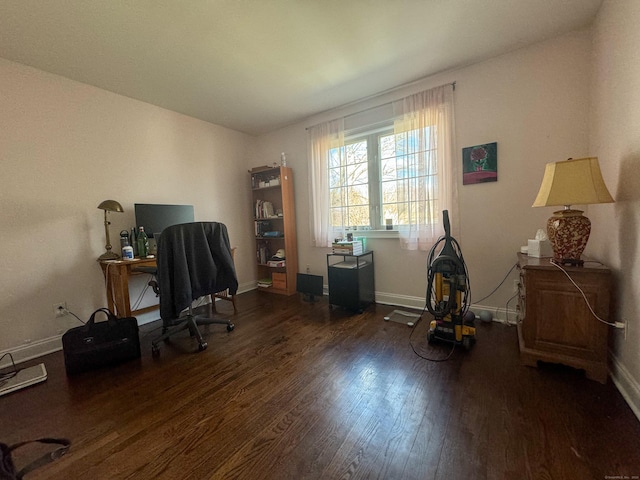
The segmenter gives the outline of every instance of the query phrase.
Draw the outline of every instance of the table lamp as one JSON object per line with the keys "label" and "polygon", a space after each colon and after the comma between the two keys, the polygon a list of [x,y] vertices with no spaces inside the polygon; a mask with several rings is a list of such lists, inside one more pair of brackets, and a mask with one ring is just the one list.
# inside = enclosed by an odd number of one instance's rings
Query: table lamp
{"label": "table lamp", "polygon": [[587,217],[582,215],[584,211],[571,209],[571,205],[582,205],[614,202],[603,180],[597,157],[574,159],[546,164],[545,172],[539,192],[532,207],[553,206],[564,205],[564,210],[555,211],[552,217],[547,221],[547,232],[553,251],[554,256],[553,262],[563,265],[583,266],[584,262],[580,258],[590,237],[591,223]]}
{"label": "table lamp", "polygon": [[110,242],[109,227],[110,223],[108,220],[108,212],[124,212],[123,208],[120,203],[114,200],[106,200],[101,202],[98,208],[104,211],[104,221],[106,240],[106,244],[105,246],[106,252],[101,255],[98,259],[99,261],[106,260],[115,260],[120,258],[120,255],[112,251],[112,246]]}

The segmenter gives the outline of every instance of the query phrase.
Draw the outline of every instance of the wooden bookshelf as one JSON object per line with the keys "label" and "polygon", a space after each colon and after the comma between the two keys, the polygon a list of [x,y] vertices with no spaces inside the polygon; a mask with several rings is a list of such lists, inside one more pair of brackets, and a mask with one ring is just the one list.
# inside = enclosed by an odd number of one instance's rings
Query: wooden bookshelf
{"label": "wooden bookshelf", "polygon": [[[285,295],[292,295],[296,293],[296,275],[298,271],[297,240],[295,216],[293,176],[291,167],[259,167],[250,171],[253,203],[254,226],[258,289],[266,292]],[[269,266],[269,260],[282,248],[285,252],[285,266]]]}

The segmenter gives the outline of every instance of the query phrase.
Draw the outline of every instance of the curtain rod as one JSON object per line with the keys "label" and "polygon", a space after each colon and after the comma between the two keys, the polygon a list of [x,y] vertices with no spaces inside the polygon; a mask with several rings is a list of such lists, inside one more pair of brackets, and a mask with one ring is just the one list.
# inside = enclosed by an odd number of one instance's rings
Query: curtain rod
{"label": "curtain rod", "polygon": [[[404,84],[361,99],[338,106],[326,111],[327,112],[340,109],[378,97],[423,81],[423,79],[420,80]],[[388,105],[393,103],[393,101],[388,102],[373,106],[345,116],[345,119],[368,111]],[[452,86],[453,91],[455,91],[457,81],[450,82],[430,88],[437,88],[449,85]],[[324,122],[320,122],[304,128],[308,130]]]}

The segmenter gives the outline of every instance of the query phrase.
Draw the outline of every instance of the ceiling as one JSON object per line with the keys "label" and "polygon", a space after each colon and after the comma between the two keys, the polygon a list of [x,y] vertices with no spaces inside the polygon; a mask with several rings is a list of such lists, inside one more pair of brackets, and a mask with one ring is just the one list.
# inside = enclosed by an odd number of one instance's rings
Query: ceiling
{"label": "ceiling", "polygon": [[0,0],[0,57],[1,57],[256,136],[302,120],[313,115],[452,68],[468,65],[591,24],[603,0],[106,0]]}

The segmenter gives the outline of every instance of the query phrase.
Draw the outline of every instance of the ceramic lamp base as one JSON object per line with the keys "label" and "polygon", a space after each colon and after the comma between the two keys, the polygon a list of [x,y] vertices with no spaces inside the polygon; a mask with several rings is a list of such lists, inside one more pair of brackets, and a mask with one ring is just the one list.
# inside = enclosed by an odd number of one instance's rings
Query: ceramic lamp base
{"label": "ceramic lamp base", "polygon": [[580,258],[586,246],[590,235],[591,223],[589,219],[582,215],[583,211],[578,210],[564,209],[566,210],[556,211],[552,217],[547,221],[547,233],[553,249],[554,255],[554,261],[561,264],[580,265],[584,263]]}

